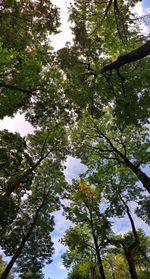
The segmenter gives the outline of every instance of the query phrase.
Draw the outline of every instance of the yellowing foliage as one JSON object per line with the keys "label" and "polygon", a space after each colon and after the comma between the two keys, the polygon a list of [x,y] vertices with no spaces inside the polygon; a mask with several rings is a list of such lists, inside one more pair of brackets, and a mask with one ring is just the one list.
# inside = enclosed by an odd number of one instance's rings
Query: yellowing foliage
{"label": "yellowing foliage", "polygon": [[79,184],[79,189],[81,192],[82,193],[86,196],[88,197],[92,197],[96,195],[96,189],[90,187],[92,186],[87,185],[84,181],[83,181],[82,180]]}

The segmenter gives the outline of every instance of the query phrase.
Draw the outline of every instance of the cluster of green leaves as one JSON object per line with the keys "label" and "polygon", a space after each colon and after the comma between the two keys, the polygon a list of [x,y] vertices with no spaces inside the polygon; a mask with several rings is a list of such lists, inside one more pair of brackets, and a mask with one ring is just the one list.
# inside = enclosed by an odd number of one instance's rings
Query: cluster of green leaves
{"label": "cluster of green leaves", "polygon": [[39,1],[15,1],[9,1],[5,0],[1,5],[0,14],[0,22],[1,26],[0,37],[0,51],[1,55],[0,76],[0,91],[1,95],[0,104],[0,117],[2,120],[4,116],[12,116],[20,109],[26,112],[27,116],[33,124],[40,124],[41,119],[46,118],[48,122],[52,119],[58,120],[60,119],[59,115],[64,113],[67,116],[66,110],[64,109],[65,105],[64,98],[62,94],[62,77],[61,72],[58,66],[57,59],[54,51],[50,44],[49,36],[53,33],[54,34],[59,33],[58,28],[60,24],[59,19],[59,11],[57,7],[53,5],[51,1],[47,0],[43,2]]}
{"label": "cluster of green leaves", "polygon": [[[109,71],[105,73],[102,71],[104,66],[141,45],[146,39],[137,27],[135,17],[131,12],[131,7],[139,1],[125,1],[119,0],[115,1],[84,1],[76,0],[70,8],[70,19],[73,24],[72,30],[74,38],[74,43],[70,46],[68,45],[58,53],[62,64],[62,69],[67,77],[66,88],[67,97],[77,104],[77,112],[79,109],[85,109],[95,116],[100,117],[102,112],[101,109],[107,105],[113,105],[113,114],[117,116],[117,122],[126,125],[132,123],[136,124],[142,122],[147,122],[149,115],[149,109],[148,105],[149,95],[149,87],[148,83],[149,77],[149,62],[147,58],[124,66],[120,71]],[[117,4],[117,15],[115,6]]]}

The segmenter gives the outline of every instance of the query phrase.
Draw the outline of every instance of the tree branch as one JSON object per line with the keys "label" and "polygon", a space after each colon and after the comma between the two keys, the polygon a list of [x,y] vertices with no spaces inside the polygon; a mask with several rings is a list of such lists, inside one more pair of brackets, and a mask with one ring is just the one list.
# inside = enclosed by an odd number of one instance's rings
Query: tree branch
{"label": "tree branch", "polygon": [[39,90],[37,88],[29,89],[27,89],[21,88],[15,85],[11,85],[5,84],[1,82],[0,83],[0,87],[3,88],[14,90],[15,90],[25,93],[29,93],[29,94],[33,93],[33,91]]}
{"label": "tree branch", "polygon": [[122,56],[118,57],[118,59],[111,63],[103,67],[101,71],[102,74],[106,73],[106,72],[114,70],[114,69],[117,70],[121,67],[125,65],[139,60],[149,55],[150,53],[150,41],[147,41],[145,44],[140,47],[136,49],[135,49],[129,53]]}

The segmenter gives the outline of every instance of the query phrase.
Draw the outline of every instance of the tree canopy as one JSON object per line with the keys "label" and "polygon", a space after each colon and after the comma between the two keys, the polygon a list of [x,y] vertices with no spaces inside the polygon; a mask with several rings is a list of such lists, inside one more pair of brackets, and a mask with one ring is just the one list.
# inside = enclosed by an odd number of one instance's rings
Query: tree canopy
{"label": "tree canopy", "polygon": [[[64,265],[69,269],[68,278],[95,279],[118,279],[122,278],[145,279],[149,277],[149,236],[141,229],[137,228],[136,217],[149,225],[149,207],[150,179],[149,175],[150,151],[149,126],[150,108],[149,82],[150,78],[150,42],[147,34],[139,23],[145,20],[145,16],[138,18],[132,10],[140,0],[81,0],[73,0],[68,9],[69,21],[73,40],[57,51],[52,47],[51,36],[59,33],[61,26],[60,10],[49,0],[3,0],[0,4],[0,120],[6,116],[12,117],[19,112],[34,126],[34,133],[25,137],[7,130],[0,131],[0,245],[3,252],[10,259],[7,264],[0,257],[0,279],[11,278],[16,270],[20,279],[44,279],[43,267],[51,262],[54,249],[51,234],[55,225],[54,212],[61,209],[66,218],[72,222],[72,227],[68,228],[61,241],[67,247],[63,257]],[[80,159],[87,170],[69,184],[64,176],[65,161],[70,156]],[[121,234],[115,232],[113,224],[118,225],[123,217],[128,223],[129,229]]]}

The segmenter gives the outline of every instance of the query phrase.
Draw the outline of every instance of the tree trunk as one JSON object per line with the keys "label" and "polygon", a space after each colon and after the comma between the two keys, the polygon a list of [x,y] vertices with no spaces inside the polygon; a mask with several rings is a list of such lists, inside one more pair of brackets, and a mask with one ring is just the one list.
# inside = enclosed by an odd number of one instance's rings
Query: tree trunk
{"label": "tree trunk", "polygon": [[115,69],[117,70],[124,65],[129,64],[129,63],[137,61],[149,55],[150,53],[150,41],[147,41],[144,45],[134,50],[129,53],[119,57],[118,58],[117,60],[103,67],[103,69],[101,71],[102,74],[106,73],[107,71],[111,71]]}
{"label": "tree trunk", "polygon": [[150,178],[143,172],[137,167],[132,163],[131,163],[129,159],[122,154],[121,158],[122,157],[123,158],[126,165],[126,166],[130,168],[137,177],[142,183],[143,185],[150,194]]}
{"label": "tree trunk", "polygon": [[134,260],[132,255],[132,251],[129,249],[124,249],[125,254],[129,267],[129,271],[132,279],[138,279],[138,275],[137,274]]}
{"label": "tree trunk", "polygon": [[98,265],[99,272],[101,276],[100,279],[106,279],[105,275],[102,261],[99,249],[97,242],[98,241],[95,242],[94,240],[96,252],[97,257]]}
{"label": "tree trunk", "polygon": [[134,279],[138,279],[138,276],[136,270],[133,254],[134,250],[140,243],[139,239],[134,222],[134,221],[130,212],[130,210],[127,204],[124,200],[120,194],[120,198],[122,202],[126,209],[126,212],[130,221],[135,241],[127,248],[124,246],[123,246],[126,258],[128,262],[129,267],[129,271],[131,275],[131,278]]}
{"label": "tree trunk", "polygon": [[99,129],[98,128],[98,132],[99,132],[101,136],[103,136],[110,145],[113,150],[116,154],[117,155],[122,159],[123,159],[124,164],[129,168],[132,170],[132,171],[142,183],[145,188],[146,188],[149,193],[150,193],[150,178],[137,167],[125,156],[127,155],[125,155],[120,151],[116,148],[109,138]]}
{"label": "tree trunk", "polygon": [[31,235],[35,225],[36,225],[37,220],[39,216],[39,214],[43,206],[48,195],[48,193],[44,198],[42,203],[37,210],[34,217],[29,229],[27,233],[23,238],[20,244],[15,253],[9,262],[1,276],[0,279],[7,279],[10,271],[11,271],[11,269],[16,261],[20,255],[24,247],[30,236]]}
{"label": "tree trunk", "polygon": [[21,253],[27,240],[28,240],[29,236],[27,237],[25,237],[20,244],[20,245],[16,252],[9,262],[1,276],[0,279],[7,279],[10,271],[11,271],[11,269],[19,256],[20,256]]}
{"label": "tree trunk", "polygon": [[97,239],[93,225],[93,221],[92,214],[89,208],[88,208],[90,216],[90,224],[92,232],[92,234],[94,242],[96,254],[97,257],[98,267],[100,275],[100,279],[106,279],[105,275],[102,261],[99,248]]}
{"label": "tree trunk", "polygon": [[128,205],[124,200],[120,194],[119,195],[121,200],[124,206],[125,206],[126,212],[130,221],[132,230],[134,236],[135,242],[133,244],[134,248],[140,244],[140,242],[137,231],[135,226],[134,221],[130,212],[129,206]]}
{"label": "tree trunk", "polygon": [[[46,159],[50,153],[54,149],[54,145],[45,155],[41,155],[41,156],[38,161],[34,163],[34,165],[30,168],[24,171],[16,181],[6,189],[6,191],[4,195],[0,197],[0,200],[7,200],[11,195],[20,185],[20,184],[23,180],[24,179],[29,175],[32,174],[33,171],[40,165],[42,161]],[[44,147],[45,143],[45,141],[43,145]],[[43,150],[43,147],[42,148]]]}

